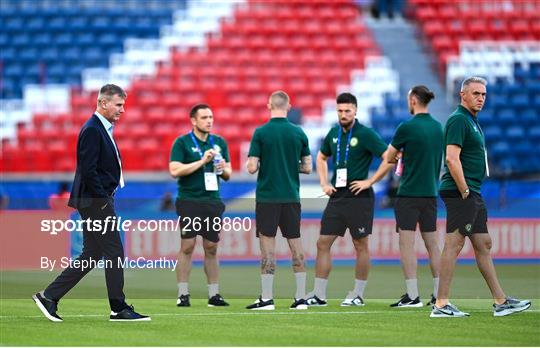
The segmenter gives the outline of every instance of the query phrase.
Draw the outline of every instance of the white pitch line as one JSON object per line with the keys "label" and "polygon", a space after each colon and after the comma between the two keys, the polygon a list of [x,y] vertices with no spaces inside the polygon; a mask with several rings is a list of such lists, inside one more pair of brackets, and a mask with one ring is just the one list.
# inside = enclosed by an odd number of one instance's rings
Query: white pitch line
{"label": "white pitch line", "polygon": [[[355,315],[376,314],[394,314],[398,313],[401,314],[405,313],[409,314],[414,313],[424,313],[428,314],[431,311],[397,309],[399,310],[377,311],[334,311],[330,312],[308,311],[275,312],[264,312],[260,311],[242,312],[207,313],[150,313],[149,316],[168,316],[191,317],[231,316],[269,315],[332,315],[351,314]],[[62,315],[63,318],[108,317],[104,314],[75,314],[73,315]],[[12,319],[35,318],[42,318],[42,315],[29,315],[27,316],[0,316],[0,319]],[[488,313],[493,312],[490,310],[470,310],[471,313]],[[531,309],[523,312],[523,313],[532,312],[540,312],[540,309]]]}

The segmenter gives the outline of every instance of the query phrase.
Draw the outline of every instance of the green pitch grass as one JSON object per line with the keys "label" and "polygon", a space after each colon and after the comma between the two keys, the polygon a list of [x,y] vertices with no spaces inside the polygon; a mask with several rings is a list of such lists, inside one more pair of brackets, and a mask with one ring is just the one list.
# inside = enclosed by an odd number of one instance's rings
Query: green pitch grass
{"label": "green pitch grass", "polygon": [[[540,265],[499,265],[497,269],[503,286],[509,295],[533,299],[533,306],[528,311],[501,318],[493,318],[488,291],[475,267],[471,265],[458,265],[452,293],[453,303],[472,314],[470,318],[430,319],[428,308],[408,309],[392,309],[387,306],[404,292],[400,266],[373,266],[366,292],[366,307],[355,308],[338,306],[342,298],[352,285],[352,266],[335,267],[330,278],[328,296],[336,299],[329,301],[329,307],[312,307],[305,311],[288,310],[294,290],[294,280],[289,267],[279,267],[275,282],[276,311],[254,312],[243,309],[258,296],[260,289],[257,266],[221,267],[221,292],[232,305],[226,308],[208,308],[204,299],[206,295],[204,276],[201,267],[193,268],[190,289],[192,296],[192,308],[177,308],[175,304],[176,294],[174,273],[169,271],[130,271],[126,273],[126,292],[129,303],[133,303],[138,311],[152,316],[152,322],[126,323],[108,323],[108,307],[102,270],[93,270],[60,304],[59,313],[64,319],[64,323],[51,323],[42,316],[30,297],[56,276],[57,272],[1,272],[0,331],[0,345],[53,346],[366,346],[540,346],[540,313],[537,308],[540,301]],[[422,297],[426,300],[431,292],[431,281],[426,265],[419,269],[419,286]],[[310,267],[308,289],[312,287],[313,272]]]}

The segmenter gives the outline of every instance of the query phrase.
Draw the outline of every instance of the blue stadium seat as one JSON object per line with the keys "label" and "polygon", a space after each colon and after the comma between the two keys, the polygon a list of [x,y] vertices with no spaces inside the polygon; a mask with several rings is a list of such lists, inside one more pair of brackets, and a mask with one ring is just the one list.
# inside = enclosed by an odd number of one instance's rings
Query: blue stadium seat
{"label": "blue stadium seat", "polygon": [[529,103],[529,97],[527,93],[519,93],[511,96],[510,101],[511,106],[515,108],[520,110],[527,107]]}
{"label": "blue stadium seat", "polygon": [[483,129],[484,134],[486,141],[486,142],[491,143],[498,141],[502,138],[502,133],[501,128],[497,125],[493,125]]}
{"label": "blue stadium seat", "polygon": [[502,126],[506,126],[514,123],[516,118],[514,110],[510,108],[504,108],[497,111],[497,117],[498,123]]}
{"label": "blue stadium seat", "polygon": [[540,93],[536,93],[533,97],[531,104],[533,106],[534,106],[538,113],[540,113]]}
{"label": "blue stadium seat", "polygon": [[19,52],[18,56],[18,60],[23,63],[32,62],[38,61],[37,60],[39,55],[38,52],[37,48],[33,47],[29,47],[24,49],[23,49]]}
{"label": "blue stadium seat", "polygon": [[55,17],[51,18],[48,22],[48,30],[54,32],[64,32],[70,27],[68,27],[66,18],[62,17],[58,16],[60,17]]}
{"label": "blue stadium seat", "polygon": [[525,133],[524,129],[521,126],[515,125],[506,129],[506,136],[509,140],[514,141],[518,141],[524,138],[525,137]]}
{"label": "blue stadium seat", "polygon": [[487,111],[483,111],[480,115],[479,120],[482,127],[483,128],[487,127],[495,123],[496,121],[494,116],[492,112],[488,109]]}
{"label": "blue stadium seat", "polygon": [[14,63],[4,68],[4,76],[9,77],[11,77],[15,79],[22,75],[24,72],[24,68],[22,64],[20,63]]}
{"label": "blue stadium seat", "polygon": [[44,32],[36,34],[32,37],[32,44],[33,46],[41,48],[45,48],[49,47],[53,44],[53,40],[52,36],[53,35],[48,32]]}
{"label": "blue stadium seat", "polygon": [[488,149],[491,154],[492,158],[499,159],[508,156],[510,152],[510,148],[509,144],[505,141],[500,141],[496,143],[489,149]]}
{"label": "blue stadium seat", "polygon": [[533,126],[539,123],[540,121],[539,115],[534,109],[530,108],[523,110],[520,114],[521,123],[522,123],[527,126]]}
{"label": "blue stadium seat", "polygon": [[528,129],[528,136],[530,141],[535,142],[540,142],[540,125],[537,125]]}
{"label": "blue stadium seat", "polygon": [[44,49],[41,53],[40,60],[44,61],[45,63],[49,64],[58,60],[60,55],[59,50],[55,47],[51,47]]}
{"label": "blue stadium seat", "polygon": [[14,47],[20,48],[21,46],[23,47],[29,45],[31,42],[31,38],[29,34],[25,33],[20,33],[18,34],[14,34],[11,39],[11,45]]}
{"label": "blue stadium seat", "polygon": [[[3,83],[0,87],[1,97],[21,97],[24,81],[35,80],[38,63],[42,62],[47,68],[47,82],[68,83],[75,82],[80,85],[80,70],[89,67],[104,67],[108,65],[110,52],[122,52],[124,41],[127,37],[158,38],[161,24],[171,23],[174,10],[185,7],[185,0],[166,2],[142,0],[116,1],[113,6],[108,1],[93,1],[91,7],[84,1],[18,0],[2,0],[2,8],[0,12],[0,59],[2,66]],[[78,60],[74,60],[76,49],[80,52]],[[30,72],[25,73],[26,66],[30,67]],[[64,62],[77,62],[69,66]],[[21,56],[24,63],[21,68],[20,62]]]}
{"label": "blue stadium seat", "polygon": [[25,29],[27,30],[27,31],[35,33],[39,33],[43,31],[46,25],[46,20],[42,17],[34,17],[26,21]]}
{"label": "blue stadium seat", "polygon": [[493,108],[498,108],[506,106],[507,104],[508,99],[506,94],[502,93],[499,93],[495,94],[488,95],[486,101],[488,105],[489,106]]}
{"label": "blue stadium seat", "polygon": [[14,62],[16,59],[16,49],[12,47],[8,47],[6,48],[2,48],[0,51],[0,60],[1,60],[6,64],[10,62]]}
{"label": "blue stadium seat", "polygon": [[72,46],[73,44],[74,39],[73,38],[73,34],[64,32],[62,32],[56,36],[55,40],[54,40],[56,45],[59,46]]}
{"label": "blue stadium seat", "polygon": [[94,33],[79,33],[74,39],[74,45],[81,46],[85,46],[87,47],[95,44],[96,40]]}

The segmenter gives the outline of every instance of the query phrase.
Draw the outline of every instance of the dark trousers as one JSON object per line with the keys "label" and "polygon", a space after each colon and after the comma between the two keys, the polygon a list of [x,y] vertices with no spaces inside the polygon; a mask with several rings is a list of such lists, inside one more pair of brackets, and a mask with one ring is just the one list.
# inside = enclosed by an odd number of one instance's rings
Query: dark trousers
{"label": "dark trousers", "polygon": [[[112,311],[119,312],[127,306],[125,302],[125,296],[123,292],[124,280],[124,272],[119,261],[124,261],[124,252],[118,228],[111,229],[112,220],[109,221],[108,226],[104,234],[105,222],[106,216],[115,217],[114,199],[109,199],[107,206],[103,209],[100,207],[92,207],[79,210],[82,220],[101,220],[102,225],[102,229],[96,231],[95,226],[91,226],[90,231],[85,223],[83,226],[83,249],[81,255],[75,260],[80,261],[93,261],[91,262],[85,262],[93,267],[97,262],[103,258],[105,265],[105,275],[109,301],[110,305]],[[45,289],[44,297],[58,301],[76,285],[86,274],[92,270],[92,267],[73,267],[69,266]]]}

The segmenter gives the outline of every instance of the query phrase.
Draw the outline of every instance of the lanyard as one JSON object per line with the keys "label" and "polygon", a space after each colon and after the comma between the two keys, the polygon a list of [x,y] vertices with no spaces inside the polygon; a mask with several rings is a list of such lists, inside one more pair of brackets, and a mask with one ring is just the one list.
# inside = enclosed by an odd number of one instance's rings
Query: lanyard
{"label": "lanyard", "polygon": [[[197,141],[193,131],[189,133],[191,134],[190,135],[192,140],[195,146],[196,150],[199,154],[201,159],[203,158],[203,153]],[[212,135],[209,135],[209,141],[211,145],[212,148],[214,148],[214,144],[213,137]]]}
{"label": "lanyard", "polygon": [[[347,163],[350,146],[350,142],[352,135],[354,124],[349,131],[348,137],[347,140],[345,153],[344,160],[345,167]],[[343,128],[339,127],[338,136],[337,147],[336,162],[336,166],[340,167],[339,166],[340,160],[340,147],[341,141],[342,129]]]}
{"label": "lanyard", "polygon": [[469,115],[471,120],[478,130],[482,138],[482,143],[484,147],[485,150],[486,148],[484,135],[479,123],[476,119],[476,118],[471,115]]}
{"label": "lanyard", "polygon": [[488,178],[490,174],[489,170],[489,166],[487,154],[487,150],[485,142],[485,138],[482,130],[477,120],[471,115],[470,117],[472,121],[476,126],[477,127],[482,139],[482,143],[485,157],[485,173]]}

